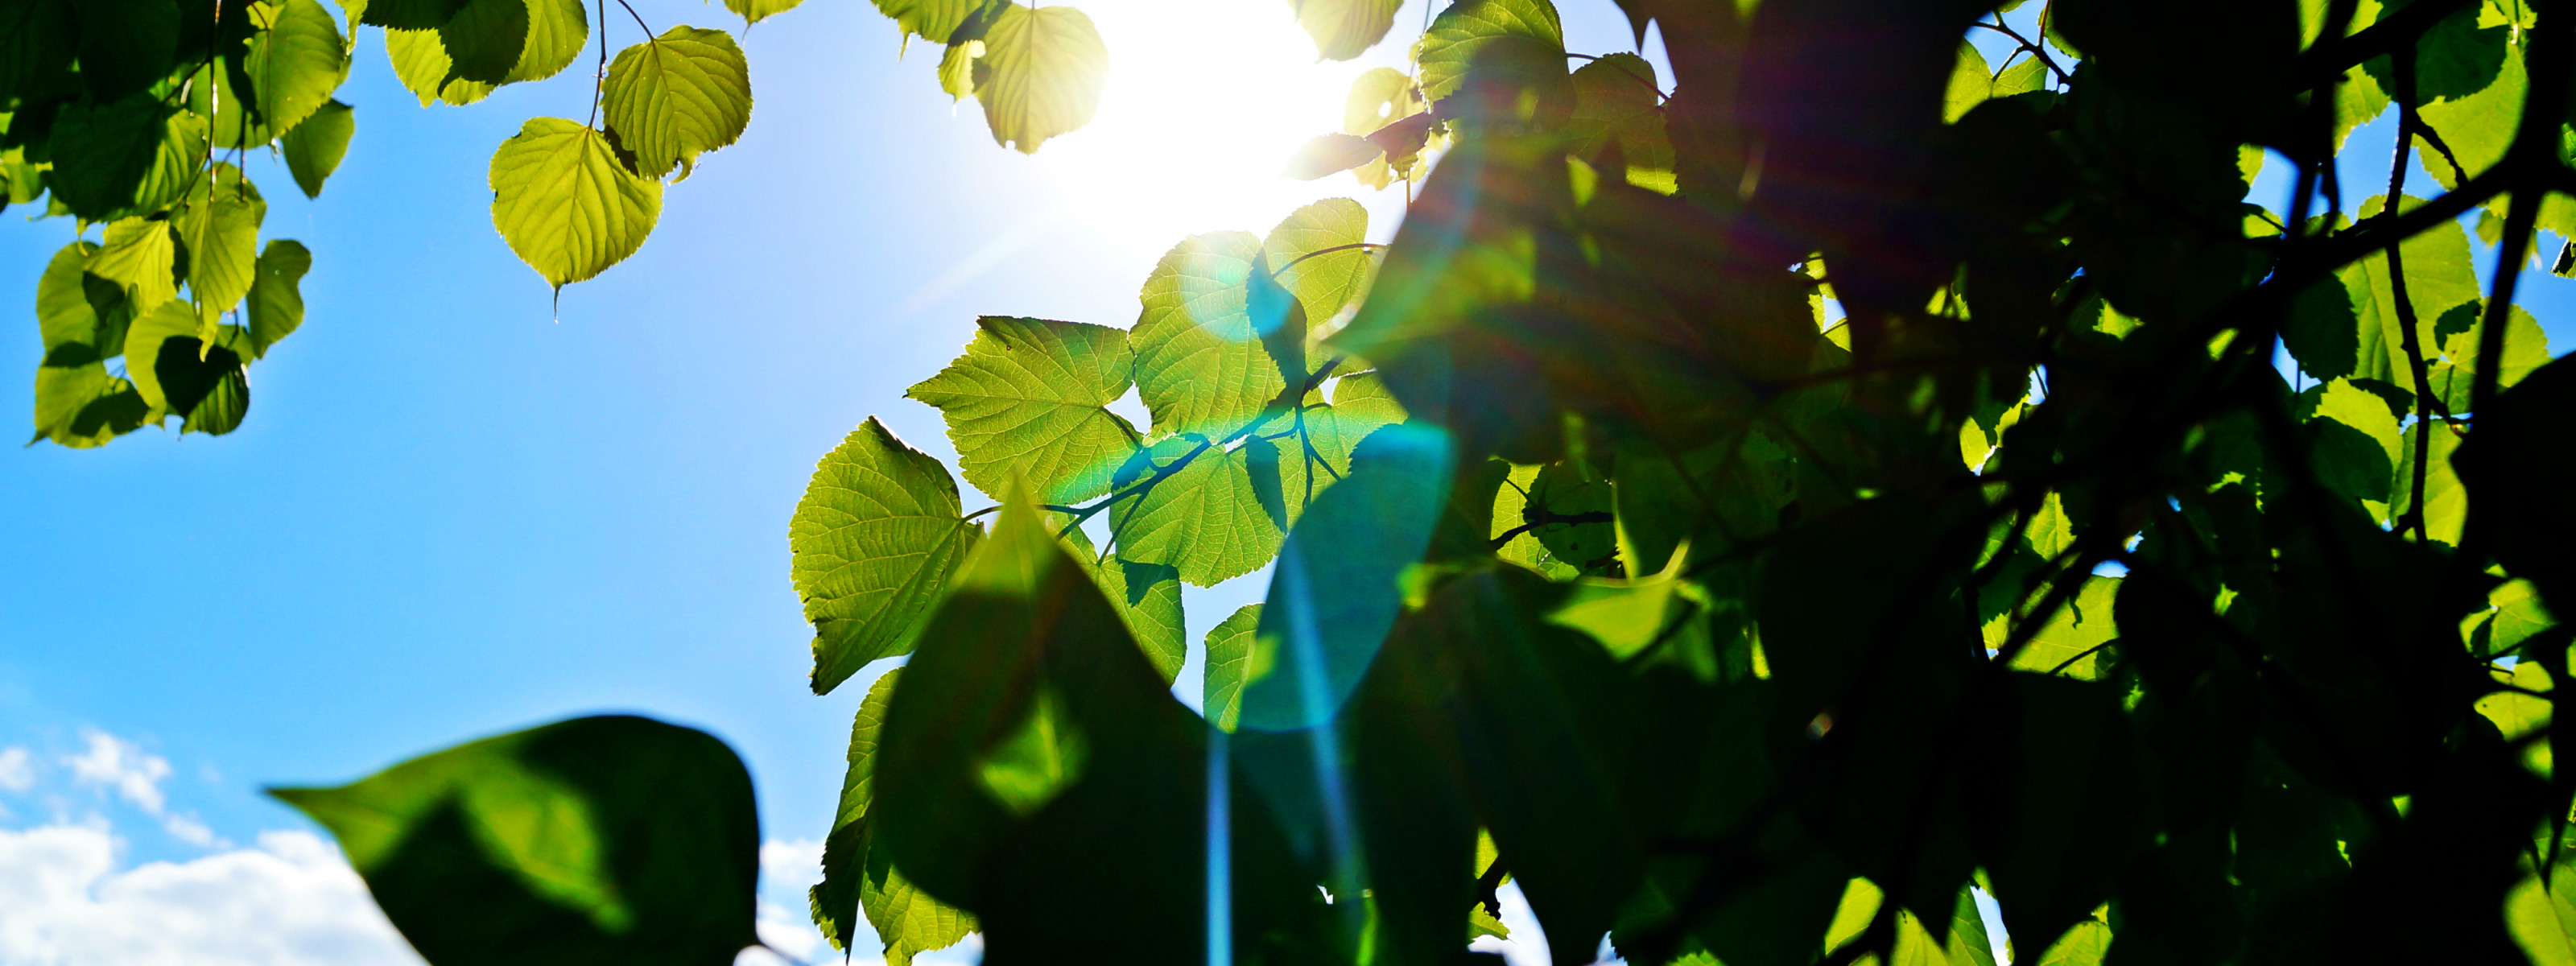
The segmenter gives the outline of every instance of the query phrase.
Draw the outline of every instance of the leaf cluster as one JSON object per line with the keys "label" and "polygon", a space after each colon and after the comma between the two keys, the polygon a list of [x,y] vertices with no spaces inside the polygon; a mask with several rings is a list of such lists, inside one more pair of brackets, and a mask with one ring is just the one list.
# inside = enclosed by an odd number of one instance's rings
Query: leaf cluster
{"label": "leaf cluster", "polygon": [[[1001,502],[988,531],[944,467],[869,420],[822,461],[790,528],[795,585],[813,622],[816,692],[899,655],[860,708],[814,915],[844,949],[863,914],[898,961],[980,929],[993,963],[1063,959],[1065,936],[1115,937],[1081,959],[1290,963],[1457,963],[1516,881],[1565,963],[1605,936],[1628,962],[1749,965],[1993,962],[1975,892],[1994,899],[2012,943],[2042,963],[2571,962],[2567,827],[2576,774],[2554,771],[2554,686],[2568,677],[2576,520],[2557,487],[2576,465],[2576,374],[2514,300],[2515,278],[2570,187],[2576,19],[2505,0],[2270,0],[2217,13],[2095,0],[2050,0],[2027,36],[1989,2],[1622,0],[1640,38],[1654,26],[1670,51],[1671,86],[1635,55],[1571,56],[1548,0],[1457,0],[1432,21],[1407,72],[1363,76],[1348,123],[1290,160],[1291,173],[1422,186],[1391,246],[1368,245],[1355,202],[1311,205],[1270,231],[1187,238],[1147,278],[1134,326],[986,317],[962,356],[909,394],[943,412],[965,481]],[[1178,592],[1274,564],[1267,600],[1223,620],[1207,638],[1202,716],[1167,691],[1183,655]],[[2346,222],[2337,159],[2352,128],[2391,112],[2402,133],[2386,189]],[[2242,202],[2267,153],[2296,168],[2286,218]],[[2478,209],[2506,268],[2480,287],[2459,218]],[[2446,190],[2426,200],[2399,192],[2418,157]],[[2002,65],[1961,43],[1974,30],[2016,43]],[[1140,428],[1107,408],[1132,389],[1151,416]],[[1354,18],[1295,6],[1308,29]]]}

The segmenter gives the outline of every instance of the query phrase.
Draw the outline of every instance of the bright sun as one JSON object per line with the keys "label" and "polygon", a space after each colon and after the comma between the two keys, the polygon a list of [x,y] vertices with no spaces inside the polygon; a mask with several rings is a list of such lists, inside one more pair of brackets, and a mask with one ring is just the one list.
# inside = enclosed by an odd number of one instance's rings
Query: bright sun
{"label": "bright sun", "polygon": [[1144,247],[1158,253],[1190,233],[1236,229],[1260,233],[1300,205],[1325,197],[1353,196],[1371,209],[1373,238],[1387,238],[1404,203],[1402,186],[1378,192],[1341,173],[1313,182],[1292,181],[1279,174],[1292,153],[1310,137],[1339,130],[1350,82],[1372,66],[1406,67],[1406,51],[1421,27],[1419,4],[1408,4],[1385,40],[1354,62],[1321,62],[1285,0],[1090,0],[1079,6],[1094,19],[1110,51],[1111,69],[1098,113],[1088,127],[1048,142],[1034,159],[1055,183],[1065,216],[1121,248]]}

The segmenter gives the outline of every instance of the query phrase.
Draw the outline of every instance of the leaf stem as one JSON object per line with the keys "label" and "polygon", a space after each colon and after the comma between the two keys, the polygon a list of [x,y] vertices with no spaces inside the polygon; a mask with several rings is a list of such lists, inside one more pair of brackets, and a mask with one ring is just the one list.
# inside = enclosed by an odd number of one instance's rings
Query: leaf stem
{"label": "leaf stem", "polygon": [[1323,255],[1353,250],[1363,250],[1371,248],[1383,249],[1390,246],[1380,243],[1358,242],[1325,247],[1304,253],[1272,270],[1270,274],[1274,279],[1279,275],[1295,265],[1308,259]]}
{"label": "leaf stem", "polygon": [[1974,22],[1972,26],[1982,27],[2002,33],[2017,42],[2020,50],[2028,51],[2048,68],[2061,85],[2071,84],[2071,77],[2044,50],[2040,45],[2024,37],[2004,23],[2000,14],[1990,14],[1995,18],[1993,23],[1982,21]]}
{"label": "leaf stem", "polygon": [[[596,22],[600,23],[598,64],[594,80],[594,97],[586,127],[596,128],[603,93],[608,57],[605,5],[606,0],[596,0],[597,6]],[[560,291],[558,286],[557,295],[558,300]]]}
{"label": "leaf stem", "polygon": [[624,8],[636,22],[639,28],[644,32],[647,43],[652,43],[656,39],[656,35],[635,10],[627,0],[618,0],[620,6]]}
{"label": "leaf stem", "polygon": [[[2424,503],[2427,484],[2432,397],[2428,365],[2422,348],[2416,311],[2409,295],[2402,252],[2402,238],[2387,247],[2386,254],[2395,308],[2402,328],[2402,346],[2407,356],[2415,397],[2415,445],[2411,467],[2408,509],[2394,524],[2401,531],[2412,526],[2419,544],[2429,540]],[[2417,59],[2415,47],[2411,44],[2400,47],[2393,55],[2397,84],[2401,93],[2399,121],[2384,206],[2397,207],[2411,154],[2410,133],[2419,122],[2414,104]]]}

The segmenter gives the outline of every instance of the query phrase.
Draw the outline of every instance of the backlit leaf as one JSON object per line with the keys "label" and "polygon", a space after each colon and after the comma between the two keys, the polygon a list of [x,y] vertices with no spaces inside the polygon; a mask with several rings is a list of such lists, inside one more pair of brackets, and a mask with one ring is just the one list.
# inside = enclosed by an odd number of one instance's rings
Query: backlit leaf
{"label": "backlit leaf", "polygon": [[1263,243],[1263,252],[1279,283],[1299,299],[1310,326],[1322,326],[1363,297],[1375,272],[1376,259],[1372,253],[1357,246],[1367,238],[1367,210],[1351,199],[1334,197],[1298,208],[1271,230]]}
{"label": "backlit leaf", "polygon": [[725,0],[726,7],[744,18],[747,23],[756,23],[763,19],[794,8],[800,4],[803,0]]}
{"label": "backlit leaf", "polygon": [[1136,355],[1136,381],[1157,435],[1179,432],[1226,435],[1258,415],[1286,386],[1254,329],[1246,307],[1246,283],[1262,241],[1247,232],[1227,232],[1192,236],[1166,253],[1146,281],[1141,297],[1144,307],[1130,340]]}
{"label": "backlit leaf", "polygon": [[130,217],[110,224],[104,233],[102,247],[91,257],[86,270],[91,274],[124,286],[137,309],[155,308],[177,295],[176,243],[171,222]]}
{"label": "backlit leaf", "polygon": [[1120,559],[1176,567],[1183,582],[1204,588],[1254,570],[1277,553],[1282,534],[1255,498],[1246,454],[1240,448],[1226,452],[1200,437],[1182,436],[1169,448],[1156,446],[1157,466],[1167,466],[1188,453],[1187,462],[1133,501],[1109,510]]}
{"label": "backlit leaf", "polygon": [[1358,56],[1385,36],[1401,3],[1397,0],[1290,0],[1290,5],[1299,23],[1314,41],[1319,58],[1327,60],[1349,60]]}
{"label": "backlit leaf", "polygon": [[1556,8],[1549,0],[1464,0],[1442,11],[1419,43],[1420,87],[1424,97],[1436,102],[1459,90],[1470,64],[1482,58],[1501,56],[1487,48],[1512,48],[1513,57],[1523,53],[1534,58],[1555,57],[1561,65],[1564,52],[1563,32]]}
{"label": "backlit leaf", "polygon": [[255,278],[249,290],[247,305],[247,330],[256,353],[260,355],[300,327],[305,311],[299,283],[311,266],[311,254],[300,242],[287,239],[269,241],[255,262]]}
{"label": "backlit leaf", "polygon": [[255,8],[276,11],[266,30],[254,35],[246,66],[258,95],[261,120],[273,132],[290,132],[324,106],[347,75],[351,59],[336,18],[316,0],[286,0],[280,6]]}
{"label": "backlit leaf", "polygon": [[1384,151],[1366,139],[1346,134],[1332,133],[1311,138],[1291,156],[1282,171],[1282,176],[1298,180],[1314,180],[1365,164],[1380,157]]}
{"label": "backlit leaf", "polygon": [[904,444],[873,417],[822,459],[789,524],[794,581],[808,621],[815,624],[813,690],[827,693],[869,661],[910,652],[932,605],[977,538],[980,528],[963,520],[956,488],[938,461]]}
{"label": "backlit leaf", "polygon": [[1024,479],[1041,500],[1062,505],[1107,492],[1112,475],[1137,447],[1137,435],[1123,418],[1103,408],[1128,392],[1133,365],[1126,332],[1102,326],[1034,319],[984,317],[967,351],[936,376],[912,387],[906,395],[941,409],[967,481],[988,494],[1007,493],[1015,478]]}
{"label": "backlit leaf", "polygon": [[201,316],[210,319],[233,308],[249,292],[254,281],[258,231],[266,212],[266,203],[254,186],[231,164],[218,162],[208,176],[200,179],[189,195],[175,222],[189,258],[187,279]]}
{"label": "backlit leaf", "polygon": [[578,123],[558,118],[534,118],[495,152],[490,171],[494,224],[515,253],[555,288],[593,277],[639,248],[658,218],[662,183],[637,174],[603,134]]}
{"label": "backlit leaf", "polygon": [[752,107],[747,61],[731,36],[724,31],[675,26],[659,37],[627,48],[611,63],[603,103],[606,120],[623,146],[634,153],[638,170],[659,177],[678,165],[686,173],[700,153],[733,144],[748,124]]}
{"label": "backlit leaf", "polygon": [[1093,119],[1106,78],[1108,53],[1089,17],[1075,8],[1061,6],[1030,8],[1013,6],[1003,12],[982,39],[983,53],[974,59],[974,89],[996,143],[1032,154],[1048,139],[1080,128]]}
{"label": "backlit leaf", "polygon": [[336,100],[332,100],[318,108],[300,124],[281,138],[282,153],[293,178],[308,198],[316,198],[345,155],[354,130],[353,108]]}

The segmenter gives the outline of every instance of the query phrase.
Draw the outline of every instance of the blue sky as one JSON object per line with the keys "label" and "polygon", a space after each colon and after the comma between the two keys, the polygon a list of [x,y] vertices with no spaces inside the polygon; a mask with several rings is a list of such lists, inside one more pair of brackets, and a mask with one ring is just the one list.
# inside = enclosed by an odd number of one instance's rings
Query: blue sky
{"label": "blue sky", "polygon": [[[338,782],[461,740],[575,714],[623,709],[708,728],[750,763],[783,872],[827,829],[861,678],[820,699],[805,690],[809,634],[788,581],[787,519],[817,458],[871,413],[943,460],[953,456],[934,411],[901,396],[956,355],[978,314],[1018,314],[1127,325],[1154,259],[1185,233],[1266,227],[1305,200],[1352,193],[1370,202],[1378,239],[1391,235],[1401,192],[1373,194],[1341,177],[1304,185],[1271,176],[1295,142],[1338,125],[1341,90],[1361,66],[1396,63],[1422,19],[1420,0],[1400,12],[1396,36],[1358,65],[1318,65],[1277,0],[1089,0],[1117,63],[1099,123],[1028,158],[993,145],[972,101],[953,110],[932,76],[938,49],[920,44],[899,60],[893,25],[860,3],[817,1],[747,31],[757,105],[748,134],[668,190],[659,227],[638,256],[554,300],[491,231],[484,175],[490,152],[529,116],[585,116],[589,61],[551,82],[507,88],[474,107],[423,109],[390,78],[379,33],[365,30],[344,99],[358,106],[357,140],[320,202],[305,202],[276,164],[251,164],[271,203],[264,236],[299,238],[314,250],[306,326],[254,369],[251,417],[223,439],[145,431],[93,452],[41,446],[0,454],[0,832],[60,828],[65,849],[126,873],[156,861],[204,878],[264,867],[333,904],[347,893],[298,816],[256,794],[261,784]],[[28,318],[37,271],[73,233],[68,221],[0,221],[0,306],[18,306],[22,336],[0,340],[0,373],[30,374],[41,351]],[[1606,1],[1566,4],[1570,49],[1604,53],[1629,47],[1628,24]],[[2562,347],[2576,341],[2576,283],[2538,274],[2526,301]],[[1266,572],[1188,596],[1192,640],[1266,586]],[[638,0],[647,21],[740,28],[712,4]],[[243,952],[239,962],[357,961],[331,942],[382,943],[363,930],[286,952]],[[0,394],[0,425],[28,426],[28,394]],[[772,880],[772,898],[799,915],[798,881]],[[621,11],[610,13],[614,46],[638,40]],[[2354,136],[2388,141],[2386,121]]]}
{"label": "blue sky", "polygon": [[[554,300],[490,229],[489,154],[529,116],[586,116],[591,62],[467,107],[423,108],[391,78],[378,30],[363,30],[343,99],[357,106],[358,135],[321,201],[306,202],[277,163],[247,164],[271,204],[262,237],[298,238],[314,251],[306,325],[253,369],[253,410],[241,430],[220,439],[147,430],[91,452],[40,446],[0,454],[0,834],[0,868],[75,856],[84,875],[228,876],[258,866],[344,900],[300,817],[256,794],[262,784],[340,782],[436,747],[573,714],[626,709],[706,728],[733,744],[751,766],[783,872],[828,828],[861,677],[822,699],[806,691],[810,635],[788,580],[787,521],[816,460],[871,413],[953,465],[936,411],[901,397],[960,351],[980,313],[1132,324],[1138,288],[1162,251],[1193,231],[1266,228],[1307,200],[1355,194],[1377,214],[1373,237],[1391,237],[1403,193],[1274,176],[1295,143],[1338,127],[1347,81],[1366,65],[1400,64],[1423,7],[1406,6],[1388,43],[1357,64],[1321,64],[1278,0],[1090,0],[1116,65],[1098,122],[1027,157],[994,145],[972,101],[953,108],[933,77],[938,48],[918,43],[900,60],[895,27],[863,3],[816,1],[748,30],[711,3],[636,0],[656,32],[678,21],[736,30],[752,62],[756,109],[747,135],[668,189],[658,229],[637,256]],[[18,210],[0,226],[0,306],[21,306],[22,337],[0,340],[0,372],[31,373],[40,355],[30,311],[37,272],[74,229]],[[1627,49],[1626,21],[1605,2],[1568,14],[1575,50]],[[1264,589],[1259,573],[1189,597],[1192,639]],[[247,946],[241,962],[364,961],[315,951],[384,941],[363,929],[315,947]],[[29,394],[0,394],[0,425],[28,426]],[[770,897],[800,919],[802,879],[774,878]],[[204,907],[205,929],[244,931],[263,921]],[[141,919],[99,909],[89,930],[142,932]],[[623,11],[609,11],[613,47],[640,40]],[[101,934],[117,962],[154,959]],[[151,890],[95,878],[91,892]]]}

